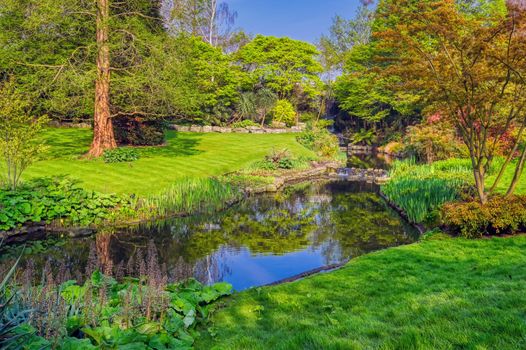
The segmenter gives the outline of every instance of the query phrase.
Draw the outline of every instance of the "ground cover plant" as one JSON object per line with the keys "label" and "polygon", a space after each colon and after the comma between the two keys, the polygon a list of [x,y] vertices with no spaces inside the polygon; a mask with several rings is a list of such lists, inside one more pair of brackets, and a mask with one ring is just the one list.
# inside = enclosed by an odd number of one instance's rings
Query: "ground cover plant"
{"label": "ground cover plant", "polygon": [[526,302],[526,295],[522,292],[526,286],[526,237],[519,236],[508,239],[469,240],[439,235],[413,245],[390,249],[357,258],[340,270],[307,278],[293,283],[267,288],[258,288],[234,295],[227,302],[226,307],[212,317],[216,337],[208,336],[197,341],[197,349],[379,349],[449,349],[453,348],[516,349],[525,347],[526,326],[523,321]]}
{"label": "ground cover plant", "polygon": [[[100,256],[90,253],[91,260],[80,283],[70,278],[64,266],[54,267],[48,260],[38,284],[34,284],[33,276],[34,268],[31,263],[16,273],[11,269],[10,276],[17,276],[8,284],[0,286],[6,292],[0,294],[2,305],[10,299],[4,319],[9,320],[10,315],[18,315],[9,321],[17,327],[10,327],[7,338],[1,338],[6,349],[131,349],[190,349],[199,333],[196,329],[197,325],[207,326],[209,317],[215,308],[213,302],[231,293],[232,286],[227,283],[219,283],[209,286],[205,286],[193,279],[177,283],[170,282],[167,273],[159,263],[154,245],[149,245],[144,255],[139,251],[133,264],[114,268],[100,266]],[[27,310],[22,314],[16,310]],[[104,267],[106,274],[100,272]]]}
{"label": "ground cover plant", "polygon": [[97,193],[97,192],[83,189],[78,182],[67,178],[41,178],[26,183],[15,190],[0,189],[0,231],[7,231],[13,229],[29,222],[38,223],[42,222],[50,224],[58,219],[57,225],[88,226],[110,220],[118,215],[129,215],[132,208],[130,199],[123,196]]}

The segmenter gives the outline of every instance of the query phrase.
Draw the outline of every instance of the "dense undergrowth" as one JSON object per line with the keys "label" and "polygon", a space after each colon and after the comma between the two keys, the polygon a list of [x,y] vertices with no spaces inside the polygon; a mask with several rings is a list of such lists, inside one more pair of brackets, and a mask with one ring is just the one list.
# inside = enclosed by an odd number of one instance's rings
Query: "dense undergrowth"
{"label": "dense undergrowth", "polygon": [[[430,164],[418,165],[411,160],[395,162],[391,171],[391,181],[382,187],[383,192],[390,200],[404,211],[412,222],[425,224],[429,228],[440,226],[451,233],[473,238],[491,235],[511,234],[526,231],[526,197],[519,194],[512,197],[505,197],[498,191],[490,195],[488,203],[483,205],[477,200],[472,183],[473,177],[469,160],[465,159],[451,159]],[[489,170],[490,177],[495,174],[501,165],[502,159],[497,158]]]}
{"label": "dense undergrowth", "polygon": [[395,162],[390,173],[391,179],[387,184],[382,187],[383,193],[398,206],[405,211],[410,220],[415,223],[421,223],[435,219],[441,206],[445,203],[460,199],[463,190],[468,187],[471,174],[470,164],[467,160],[453,159],[436,162],[432,164],[420,165],[416,165],[413,160]]}
{"label": "dense undergrowth", "polygon": [[[206,328],[209,318],[215,309],[213,302],[231,293],[232,286],[227,283],[220,283],[210,286],[205,286],[193,279],[178,283],[169,283],[169,276],[158,261],[156,250],[150,245],[146,254],[134,264],[116,268],[98,265],[99,259],[94,257],[86,272],[89,278],[82,283],[72,280],[63,266],[58,270],[47,264],[43,270],[41,280],[35,285],[33,278],[34,272],[31,265],[16,274],[18,260],[0,285],[0,348],[5,349],[55,349],[59,350],[74,349],[88,350],[95,349],[190,349],[199,333],[196,327]],[[100,273],[101,269],[106,269],[106,274]],[[138,277],[132,278],[125,273]]]}

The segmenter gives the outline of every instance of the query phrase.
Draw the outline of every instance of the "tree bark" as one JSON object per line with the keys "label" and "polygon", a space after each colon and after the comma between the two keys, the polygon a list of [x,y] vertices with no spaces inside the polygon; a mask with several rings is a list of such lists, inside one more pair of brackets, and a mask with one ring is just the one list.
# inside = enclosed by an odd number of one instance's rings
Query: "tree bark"
{"label": "tree bark", "polygon": [[511,183],[506,195],[508,197],[514,194],[515,191],[519,181],[521,178],[524,168],[526,161],[526,147],[525,147],[522,152],[521,157],[515,171],[514,176]]}
{"label": "tree bark", "polygon": [[109,10],[109,0],[97,0],[96,36],[98,53],[97,56],[97,74],[95,90],[94,118],[93,141],[89,153],[90,156],[97,157],[101,156],[105,150],[116,148],[117,146],[115,139],[110,109],[110,59],[109,36],[109,19],[110,15]]}

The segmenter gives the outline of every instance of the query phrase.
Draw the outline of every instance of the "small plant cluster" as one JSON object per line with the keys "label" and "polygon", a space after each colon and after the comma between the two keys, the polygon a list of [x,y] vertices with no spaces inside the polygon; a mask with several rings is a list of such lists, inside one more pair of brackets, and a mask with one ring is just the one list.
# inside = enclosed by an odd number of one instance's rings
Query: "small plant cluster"
{"label": "small plant cluster", "polygon": [[262,161],[258,161],[254,163],[245,170],[247,170],[256,172],[260,170],[267,171],[285,170],[300,169],[308,168],[310,163],[310,159],[303,157],[295,157],[289,150],[285,149],[278,149],[280,150],[273,149]]}
{"label": "small plant cluster", "polygon": [[[61,272],[54,274],[48,261],[43,271],[41,283],[37,286],[32,285],[32,269],[26,269],[20,278],[21,282],[11,284],[0,304],[2,306],[7,299],[11,300],[8,312],[25,309],[23,322],[11,321],[17,325],[9,329],[9,335],[3,343],[3,348],[52,349],[64,350],[73,349],[190,349],[198,332],[195,327],[207,325],[209,316],[214,310],[213,302],[231,293],[233,287],[227,283],[219,283],[206,287],[194,279],[176,283],[168,283],[166,272],[158,263],[157,253],[151,242],[145,259],[137,259],[137,278],[127,277],[112,277],[112,268],[105,275],[101,271],[101,266],[88,266],[86,272],[90,277],[82,284],[67,279],[67,275]],[[89,269],[96,267],[90,274]]]}
{"label": "small plant cluster", "polygon": [[110,150],[106,150],[103,155],[103,159],[105,163],[113,163],[132,162],[138,160],[140,156],[136,149],[130,148],[117,148]]}
{"label": "small plant cluster", "polygon": [[308,123],[306,130],[297,137],[298,142],[309,149],[314,151],[320,156],[326,158],[336,158],[340,151],[337,137],[329,132],[327,128],[330,124],[328,121],[318,121],[316,122]]}
{"label": "small plant cluster", "polygon": [[517,232],[526,230],[526,196],[516,196],[509,198],[500,196],[489,198],[488,204],[482,205],[479,201],[459,202],[445,204],[441,211],[442,221],[449,229],[456,233],[460,233],[462,236],[472,238],[481,237],[485,235],[512,234]]}
{"label": "small plant cluster", "polygon": [[7,231],[28,223],[38,223],[43,222],[50,223],[57,219],[61,219],[62,223],[83,226],[100,223],[111,218],[117,208],[124,210],[129,209],[129,201],[115,195],[102,194],[80,188],[77,182],[67,178],[41,178],[27,183],[21,186],[16,190],[0,190],[0,231]]}
{"label": "small plant cluster", "polygon": [[210,212],[222,209],[241,198],[241,191],[237,188],[226,181],[215,178],[182,178],[161,194],[142,199],[139,203],[139,208],[149,217],[167,217],[179,214],[184,214],[202,212]]}
{"label": "small plant cluster", "polygon": [[253,121],[249,119],[247,119],[240,121],[236,122],[231,125],[232,128],[241,128],[256,127],[260,127],[260,125]]}

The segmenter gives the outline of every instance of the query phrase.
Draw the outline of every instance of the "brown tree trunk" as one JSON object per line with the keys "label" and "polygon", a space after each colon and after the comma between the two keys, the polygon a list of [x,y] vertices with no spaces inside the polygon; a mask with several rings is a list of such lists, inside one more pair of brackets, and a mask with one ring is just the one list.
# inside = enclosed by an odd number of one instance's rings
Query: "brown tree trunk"
{"label": "brown tree trunk", "polygon": [[526,161],[526,147],[522,152],[521,157],[515,171],[514,176],[511,183],[506,195],[508,197],[514,194],[515,191],[523,172]]}
{"label": "brown tree trunk", "polygon": [[98,53],[97,58],[97,73],[95,93],[93,141],[89,153],[90,156],[97,157],[101,156],[106,149],[112,149],[117,147],[114,134],[110,110],[110,59],[109,36],[109,0],[97,0],[96,36]]}
{"label": "brown tree trunk", "polygon": [[476,185],[477,193],[480,201],[484,206],[487,202],[487,195],[485,189],[485,178],[484,171],[480,170],[480,166],[476,166],[478,167],[474,169],[475,185]]}

